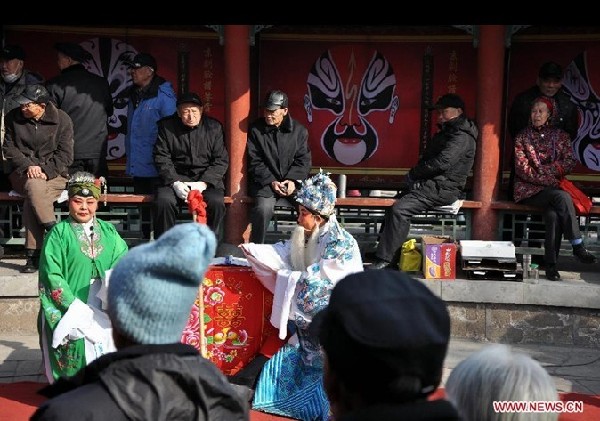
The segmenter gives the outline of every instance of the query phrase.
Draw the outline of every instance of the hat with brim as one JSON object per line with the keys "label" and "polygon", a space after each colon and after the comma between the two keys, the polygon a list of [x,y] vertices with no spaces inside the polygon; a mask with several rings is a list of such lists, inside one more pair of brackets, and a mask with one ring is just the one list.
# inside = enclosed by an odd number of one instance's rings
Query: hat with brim
{"label": "hat with brim", "polygon": [[16,45],[5,45],[0,51],[0,59],[5,60],[10,60],[14,59],[25,60],[25,52],[20,46]]}
{"label": "hat with brim", "polygon": [[23,105],[31,103],[46,103],[50,100],[49,94],[46,88],[42,85],[34,84],[36,85],[27,85],[21,94],[14,98],[18,104]]}
{"label": "hat with brim", "polygon": [[177,101],[176,105],[179,106],[183,104],[194,104],[200,107],[204,106],[203,105],[203,102],[199,96],[195,93],[189,92],[190,93],[185,93],[180,96],[177,100]]}
{"label": "hat with brim", "polygon": [[148,67],[155,71],[157,70],[157,65],[156,61],[153,56],[147,53],[138,53],[130,60],[124,62],[127,66],[134,69],[138,69],[144,67]]}
{"label": "hat with brim", "polygon": [[274,111],[278,109],[284,108],[288,108],[288,96],[284,92],[277,90],[273,90],[268,93],[263,104],[264,108],[270,111]]}
{"label": "hat with brim", "polygon": [[436,102],[433,106],[427,107],[431,110],[439,110],[447,108],[461,108],[464,112],[465,104],[461,97],[455,94],[450,93],[440,96]]}
{"label": "hat with brim", "polygon": [[563,77],[563,71],[562,67],[558,64],[554,62],[545,62],[540,68],[538,76],[542,79],[554,79],[561,80]]}

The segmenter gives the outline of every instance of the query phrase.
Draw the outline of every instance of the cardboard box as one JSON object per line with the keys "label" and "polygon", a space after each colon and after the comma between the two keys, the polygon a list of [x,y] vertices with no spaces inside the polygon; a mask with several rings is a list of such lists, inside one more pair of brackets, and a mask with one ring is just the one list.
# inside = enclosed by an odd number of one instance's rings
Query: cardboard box
{"label": "cardboard box", "polygon": [[515,247],[513,243],[509,241],[495,241],[473,240],[460,240],[461,252],[463,259],[470,257],[516,259],[515,251]]}
{"label": "cardboard box", "polygon": [[423,267],[423,274],[426,279],[456,279],[456,259],[457,245],[455,241],[449,237],[443,236],[422,236]]}

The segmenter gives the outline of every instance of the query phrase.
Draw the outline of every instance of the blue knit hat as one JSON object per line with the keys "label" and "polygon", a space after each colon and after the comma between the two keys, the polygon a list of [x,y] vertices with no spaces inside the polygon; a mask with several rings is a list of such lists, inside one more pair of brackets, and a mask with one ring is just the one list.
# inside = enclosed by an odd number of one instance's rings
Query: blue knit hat
{"label": "blue knit hat", "polygon": [[214,234],[206,225],[195,223],[183,223],[175,226],[164,233],[155,241],[132,248],[115,266],[110,277],[108,292],[108,313],[114,328],[129,339],[139,344],[163,344],[179,342],[206,270],[215,254],[216,242]]}
{"label": "blue knit hat", "polygon": [[321,168],[320,171],[312,177],[302,182],[302,184],[295,198],[297,203],[320,215],[328,217],[335,212],[335,207],[337,187],[329,177],[329,173],[324,173]]}

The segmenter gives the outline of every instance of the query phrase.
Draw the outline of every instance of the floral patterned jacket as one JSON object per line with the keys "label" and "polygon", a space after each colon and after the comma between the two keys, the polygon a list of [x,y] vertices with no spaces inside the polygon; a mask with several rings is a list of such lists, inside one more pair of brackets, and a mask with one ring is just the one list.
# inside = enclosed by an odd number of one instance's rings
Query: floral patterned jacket
{"label": "floral patterned jacket", "polygon": [[519,202],[536,194],[548,187],[558,187],[560,180],[572,171],[578,161],[574,156],[572,144],[569,135],[563,130],[545,125],[539,128],[530,126],[521,131],[515,139],[515,171],[514,198],[515,202]]}

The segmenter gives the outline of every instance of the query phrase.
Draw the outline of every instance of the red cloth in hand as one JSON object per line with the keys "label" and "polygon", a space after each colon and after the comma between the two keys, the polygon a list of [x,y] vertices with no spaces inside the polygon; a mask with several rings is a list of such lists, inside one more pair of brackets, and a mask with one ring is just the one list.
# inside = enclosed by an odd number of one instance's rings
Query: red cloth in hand
{"label": "red cloth in hand", "polygon": [[191,190],[188,195],[187,200],[188,204],[188,208],[191,213],[196,216],[195,218],[195,222],[206,224],[207,222],[207,217],[206,204],[200,191],[198,190]]}

